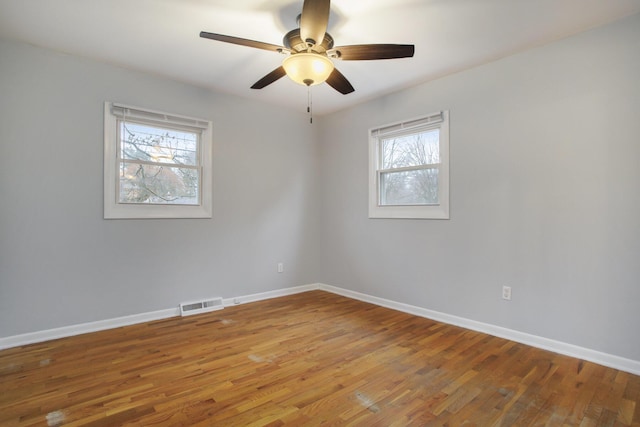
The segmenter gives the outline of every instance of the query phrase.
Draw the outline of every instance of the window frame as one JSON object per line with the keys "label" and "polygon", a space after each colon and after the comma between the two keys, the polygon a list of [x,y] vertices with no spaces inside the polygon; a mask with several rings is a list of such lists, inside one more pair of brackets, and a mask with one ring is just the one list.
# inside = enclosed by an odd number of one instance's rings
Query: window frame
{"label": "window frame", "polygon": [[[445,110],[423,116],[369,129],[369,218],[426,219],[449,219],[449,111]],[[426,205],[381,205],[381,185],[380,178],[383,173],[407,171],[438,168],[438,204]],[[392,136],[399,136],[415,134],[439,128],[439,151],[440,163],[421,166],[415,166],[403,168],[383,169],[382,160],[382,141]]]}
{"label": "window frame", "polygon": [[[144,108],[109,102],[104,102],[104,219],[160,219],[183,218],[212,218],[212,125],[211,121],[152,110]],[[193,132],[199,133],[198,146],[199,189],[199,205],[173,204],[122,203],[118,201],[120,184],[119,174],[121,163],[119,152],[119,122],[122,117],[129,118],[132,122],[169,129],[181,131],[187,130]]]}

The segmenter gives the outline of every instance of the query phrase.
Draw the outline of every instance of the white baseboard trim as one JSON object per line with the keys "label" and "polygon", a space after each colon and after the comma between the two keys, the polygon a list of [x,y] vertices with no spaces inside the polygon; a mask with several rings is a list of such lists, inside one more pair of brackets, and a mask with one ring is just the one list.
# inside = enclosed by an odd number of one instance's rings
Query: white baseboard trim
{"label": "white baseboard trim", "polygon": [[[178,305],[176,308],[162,310],[85,323],[29,333],[6,337],[0,337],[0,350],[62,338],[120,327],[178,316],[180,316],[180,310]],[[319,289],[319,285],[313,284],[242,296],[222,300],[225,307],[244,303],[253,302]]]}
{"label": "white baseboard trim", "polygon": [[439,312],[411,305],[397,302],[325,284],[318,284],[318,289],[344,296],[350,298],[434,320],[517,342],[561,354],[581,359],[630,373],[636,375],[640,375],[640,361],[633,360],[570,344],[497,326]]}
{"label": "white baseboard trim", "polygon": [[[633,360],[585,348],[562,342],[456,316],[365,294],[321,283],[317,283],[231,298],[223,299],[223,303],[225,307],[301,293],[318,289],[365,302],[453,325],[499,337],[535,347],[578,358],[640,376],[640,361]],[[63,327],[13,336],[0,338],[0,350],[72,336],[173,317],[180,315],[179,307],[174,308]]]}
{"label": "white baseboard trim", "polygon": [[8,337],[0,338],[0,350],[8,348],[15,347],[83,334],[105,330],[114,328],[163,319],[180,315],[180,311],[177,306],[176,308],[125,316],[116,318],[73,325]]}
{"label": "white baseboard trim", "polygon": [[264,300],[300,293],[319,289],[319,284],[311,284],[309,285],[305,285],[260,293],[231,298],[223,299],[223,305],[226,307],[235,305]]}

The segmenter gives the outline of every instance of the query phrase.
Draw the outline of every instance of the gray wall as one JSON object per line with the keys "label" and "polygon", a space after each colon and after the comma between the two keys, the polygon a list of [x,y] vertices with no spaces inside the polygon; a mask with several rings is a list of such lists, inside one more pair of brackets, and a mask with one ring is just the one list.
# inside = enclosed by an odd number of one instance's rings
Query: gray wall
{"label": "gray wall", "polygon": [[[0,337],[170,308],[185,300],[213,296],[232,297],[312,283],[317,279],[317,152],[306,116],[141,73],[15,43],[0,40]],[[214,128],[214,218],[205,220],[103,220],[103,105],[106,100],[213,120]],[[276,263],[284,262],[285,273],[277,274]]]}
{"label": "gray wall", "polygon": [[[480,321],[640,361],[640,308],[640,55],[640,14],[623,21],[398,93],[326,117],[322,126],[321,167],[324,171],[322,191],[322,251],[321,282],[470,319]],[[367,130],[372,127],[441,110],[450,109],[451,191],[451,220],[407,220],[367,219]],[[501,300],[502,285],[513,286],[513,301]]]}
{"label": "gray wall", "polygon": [[[211,296],[229,297],[319,282],[639,360],[640,292],[640,138],[640,15],[620,22],[317,119],[311,128],[303,115],[148,75],[10,42],[0,44],[0,337],[163,309],[192,298]],[[212,119],[214,126],[214,218],[210,220],[102,220],[102,107],[107,100]],[[367,130],[372,127],[442,109],[451,111],[451,220],[371,220],[367,218]],[[513,302],[500,300],[501,285],[513,286]],[[275,273],[278,261],[285,262],[285,274]]]}

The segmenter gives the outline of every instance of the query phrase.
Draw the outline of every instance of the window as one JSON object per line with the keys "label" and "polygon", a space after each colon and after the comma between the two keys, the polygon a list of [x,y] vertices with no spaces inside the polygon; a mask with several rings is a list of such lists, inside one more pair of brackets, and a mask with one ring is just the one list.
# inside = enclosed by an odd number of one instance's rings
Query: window
{"label": "window", "polygon": [[449,219],[449,173],[448,169],[449,157],[448,141],[449,139],[448,110],[423,117],[370,130],[369,141],[369,218],[378,218]]}
{"label": "window", "polygon": [[105,107],[104,136],[104,215],[105,219],[118,218],[212,218],[212,122],[106,102]]}

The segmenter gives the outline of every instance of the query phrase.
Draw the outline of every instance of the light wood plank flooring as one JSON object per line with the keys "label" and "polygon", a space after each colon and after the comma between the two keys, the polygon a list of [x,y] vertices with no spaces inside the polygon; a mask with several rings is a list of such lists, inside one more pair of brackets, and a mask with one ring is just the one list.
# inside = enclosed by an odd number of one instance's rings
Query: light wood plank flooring
{"label": "light wood plank flooring", "polygon": [[640,377],[627,373],[505,340],[319,291],[315,291],[238,306],[203,315],[159,321],[0,351],[0,426],[314,426],[430,426],[640,426]]}

